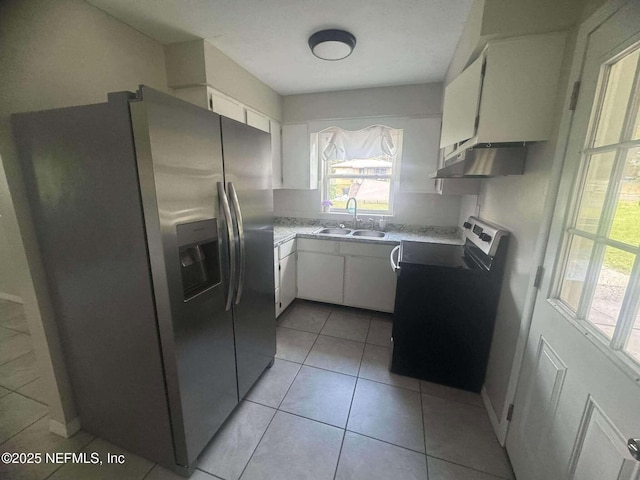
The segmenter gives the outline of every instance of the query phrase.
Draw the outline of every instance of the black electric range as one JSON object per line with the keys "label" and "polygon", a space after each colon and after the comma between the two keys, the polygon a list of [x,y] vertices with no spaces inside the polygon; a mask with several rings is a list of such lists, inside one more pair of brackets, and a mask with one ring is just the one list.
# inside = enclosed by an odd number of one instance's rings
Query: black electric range
{"label": "black electric range", "polygon": [[448,245],[409,241],[403,241],[399,247],[397,260],[391,262],[398,275],[393,332],[392,372],[471,391],[479,392],[483,384],[493,332],[508,240],[507,230],[471,216],[465,224],[465,245]]}

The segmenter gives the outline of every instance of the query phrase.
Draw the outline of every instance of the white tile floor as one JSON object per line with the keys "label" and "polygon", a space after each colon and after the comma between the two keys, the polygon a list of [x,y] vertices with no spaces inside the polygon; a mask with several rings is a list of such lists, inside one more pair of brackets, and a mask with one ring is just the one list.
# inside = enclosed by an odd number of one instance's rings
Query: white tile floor
{"label": "white tile floor", "polygon": [[[277,357],[272,368],[264,374],[203,453],[192,479],[252,480],[256,479],[363,480],[389,479],[470,480],[513,479],[505,451],[498,445],[478,395],[389,373],[391,323],[389,317],[381,314],[298,301],[279,320],[277,332]],[[46,387],[35,371],[35,360],[21,306],[0,299],[0,452],[123,452],[128,460],[125,465],[58,465],[44,464],[19,467],[0,464],[0,479],[63,479],[174,480],[180,478],[172,472],[84,432],[65,440],[48,432]]]}

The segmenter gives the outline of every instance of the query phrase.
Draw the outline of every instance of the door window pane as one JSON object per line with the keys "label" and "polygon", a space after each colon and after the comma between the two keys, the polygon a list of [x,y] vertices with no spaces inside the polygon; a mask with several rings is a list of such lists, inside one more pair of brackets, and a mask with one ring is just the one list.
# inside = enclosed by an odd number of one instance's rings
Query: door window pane
{"label": "door window pane", "polygon": [[570,247],[567,262],[564,273],[560,296],[563,301],[575,311],[577,310],[585,279],[593,245],[593,241],[577,236],[573,236]]}
{"label": "door window pane", "polygon": [[615,208],[615,212],[609,237],[615,240],[634,246],[640,245],[640,148],[634,148],[627,151],[623,175],[621,181],[620,190]]}
{"label": "door window pane", "polygon": [[602,154],[593,155],[589,157],[587,171],[575,227],[580,230],[591,233],[596,233],[599,221],[604,203],[615,158],[615,151]]}
{"label": "door window pane", "polygon": [[636,50],[615,63],[610,67],[605,94],[604,100],[597,124],[594,142],[594,147],[613,144],[620,142],[625,117],[630,99],[640,54],[640,50]]}
{"label": "door window pane", "polygon": [[627,252],[611,247],[606,247],[604,259],[599,275],[590,309],[587,318],[592,323],[611,339],[615,329],[627,286],[629,281],[631,270],[635,256]]}

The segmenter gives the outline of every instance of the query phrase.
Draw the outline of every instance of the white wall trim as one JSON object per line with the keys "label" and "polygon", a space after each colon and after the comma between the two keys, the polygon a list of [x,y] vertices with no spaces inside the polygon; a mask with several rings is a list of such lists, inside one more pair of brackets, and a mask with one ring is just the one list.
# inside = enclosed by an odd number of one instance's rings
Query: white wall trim
{"label": "white wall trim", "polygon": [[485,387],[483,386],[480,393],[482,399],[491,424],[501,446],[504,446],[506,440],[506,436],[508,428],[507,422],[501,423],[501,419],[497,416]]}
{"label": "white wall trim", "polygon": [[24,304],[24,300],[19,296],[7,293],[1,292],[0,293],[0,299],[16,302],[22,304]]}
{"label": "white wall trim", "polygon": [[[573,111],[568,110],[571,96],[571,86],[581,78],[589,34],[630,0],[610,0],[597,10],[579,26],[573,53],[572,63],[568,80],[556,145],[542,221],[538,235],[532,263],[534,270],[539,265],[543,265],[547,251],[561,181],[561,177],[573,121]],[[531,275],[523,312],[522,318],[503,409],[500,413],[500,420],[494,428],[496,434],[500,439],[504,429],[505,442],[510,423],[506,419],[509,405],[515,401],[519,381],[536,302],[539,291],[533,284],[535,275]],[[552,272],[544,272],[548,275]]]}
{"label": "white wall trim", "polygon": [[79,431],[81,427],[81,425],[79,417],[76,417],[69,422],[65,423],[50,419],[49,424],[49,430],[53,433],[60,436],[65,438],[69,438]]}

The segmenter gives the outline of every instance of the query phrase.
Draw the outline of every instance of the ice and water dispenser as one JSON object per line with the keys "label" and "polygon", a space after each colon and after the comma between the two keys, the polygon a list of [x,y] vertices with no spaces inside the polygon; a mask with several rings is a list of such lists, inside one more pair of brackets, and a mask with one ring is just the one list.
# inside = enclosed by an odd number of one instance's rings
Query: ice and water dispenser
{"label": "ice and water dispenser", "polygon": [[177,237],[179,252],[184,301],[188,300],[215,286],[220,283],[220,260],[216,219],[206,220],[177,225]]}

